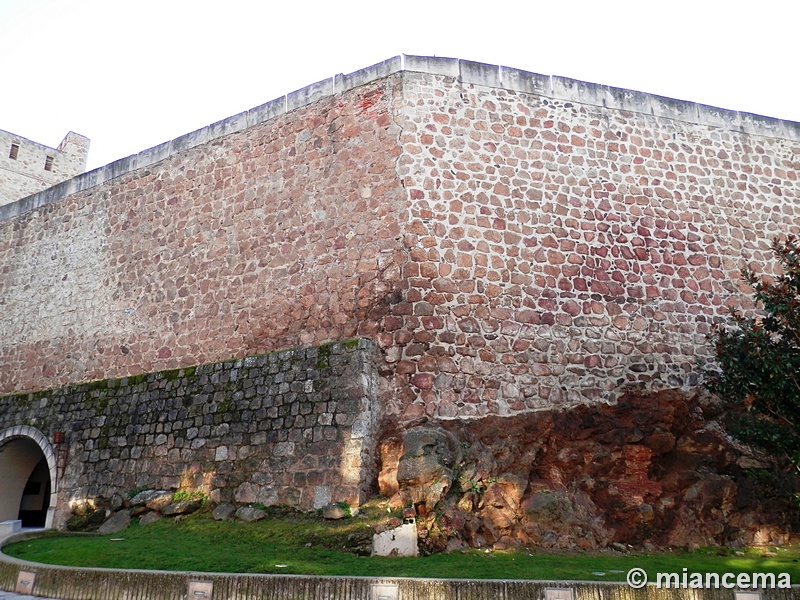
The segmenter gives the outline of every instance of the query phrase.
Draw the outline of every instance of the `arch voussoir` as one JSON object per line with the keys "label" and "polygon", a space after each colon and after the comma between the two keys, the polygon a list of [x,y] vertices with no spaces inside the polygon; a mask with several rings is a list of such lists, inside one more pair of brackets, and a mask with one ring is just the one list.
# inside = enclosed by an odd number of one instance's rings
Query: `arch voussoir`
{"label": "arch voussoir", "polygon": [[18,425],[6,429],[0,432],[0,448],[11,441],[18,439],[26,439],[33,442],[37,445],[46,461],[48,468],[50,480],[50,498],[45,523],[46,528],[52,527],[56,507],[58,483],[57,462],[55,452],[48,439],[41,431],[34,427],[26,425]]}

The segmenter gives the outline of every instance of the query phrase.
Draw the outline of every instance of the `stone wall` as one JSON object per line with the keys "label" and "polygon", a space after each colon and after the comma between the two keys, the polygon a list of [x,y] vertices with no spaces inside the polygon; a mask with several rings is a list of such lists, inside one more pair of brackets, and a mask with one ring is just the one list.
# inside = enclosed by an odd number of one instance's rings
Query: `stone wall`
{"label": "stone wall", "polygon": [[57,148],[50,148],[8,132],[0,131],[0,206],[7,204],[45,189],[84,172],[88,156],[89,140],[83,136],[70,131]]}
{"label": "stone wall", "polygon": [[178,152],[148,167],[136,169],[23,214],[0,221],[0,392],[61,388],[71,383],[150,372],[374,334],[391,298],[403,252],[397,242],[405,222],[402,184],[395,177],[398,131],[389,109],[401,80],[385,78]]}
{"label": "stone wall", "polygon": [[396,371],[397,386],[407,392],[400,410],[409,418],[425,415],[448,418],[507,414],[616,399],[624,387],[693,389],[699,382],[698,360],[709,358],[710,347],[704,335],[734,307],[751,307],[738,270],[747,264],[771,272],[773,263],[769,245],[774,236],[800,232],[800,127],[677,101],[556,78],[524,76],[512,70],[443,59],[421,59],[405,66],[427,72],[406,74],[397,121],[402,130],[399,172],[410,198],[410,215],[402,240],[409,256],[402,279],[404,301],[394,305],[378,337]]}
{"label": "stone wall", "polygon": [[800,125],[663,98],[465,61],[408,56],[319,83],[175,141],[0,210],[0,390],[10,393],[50,388],[111,376],[132,375],[358,336],[374,339],[384,354],[380,395],[387,416],[407,423],[422,416],[446,418],[504,415],[617,399],[624,387],[689,389],[698,383],[697,360],[709,357],[705,333],[733,307],[751,308],[738,268],[749,264],[774,270],[768,246],[773,236],[800,232]]}
{"label": "stone wall", "polygon": [[118,379],[108,379],[55,390],[0,398],[0,431],[22,425],[36,427],[52,440],[55,432],[65,432],[66,461],[59,467],[57,525],[63,522],[72,501],[125,494],[135,488],[201,490],[216,502],[287,504],[307,511],[335,501],[356,505],[364,500],[375,477],[376,395],[375,346],[367,340],[349,341]]}

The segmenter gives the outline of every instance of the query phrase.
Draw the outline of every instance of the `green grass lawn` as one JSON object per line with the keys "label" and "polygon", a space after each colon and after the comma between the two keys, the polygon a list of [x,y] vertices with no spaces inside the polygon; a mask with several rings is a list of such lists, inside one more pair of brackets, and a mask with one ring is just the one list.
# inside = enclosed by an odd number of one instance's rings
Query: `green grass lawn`
{"label": "green grass lawn", "polygon": [[359,556],[345,550],[371,539],[373,520],[359,517],[331,522],[304,515],[285,515],[250,524],[213,521],[208,515],[198,514],[179,522],[166,519],[143,527],[134,525],[124,532],[108,536],[72,536],[61,533],[50,533],[41,538],[6,546],[3,551],[12,556],[35,562],[74,566],[223,572],[454,578],[484,578],[623,581],[628,570],[634,567],[644,568],[652,579],[657,572],[681,572],[685,567],[691,572],[755,572],[790,573],[793,584],[800,582],[800,547],[743,550],[705,549],[696,552],[650,553],[546,553],[523,550],[512,552],[469,551],[415,558],[394,558]]}

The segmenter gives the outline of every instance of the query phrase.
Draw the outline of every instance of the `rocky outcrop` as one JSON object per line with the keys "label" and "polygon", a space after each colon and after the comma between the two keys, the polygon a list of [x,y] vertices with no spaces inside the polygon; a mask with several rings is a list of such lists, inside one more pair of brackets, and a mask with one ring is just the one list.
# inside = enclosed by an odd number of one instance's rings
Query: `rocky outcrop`
{"label": "rocky outcrop", "polygon": [[338,504],[331,503],[322,508],[322,518],[330,520],[337,520],[345,518],[349,514],[349,510],[345,510],[345,508]]}
{"label": "rocky outcrop", "polygon": [[255,507],[244,506],[237,509],[234,516],[236,520],[247,522],[252,522],[264,519],[268,515],[265,511]]}
{"label": "rocky outcrop", "polygon": [[131,519],[131,510],[122,510],[113,514],[113,515],[99,527],[98,532],[101,534],[109,534],[116,533],[125,529],[130,525]]}
{"label": "rocky outcrop", "polygon": [[158,521],[163,520],[164,516],[158,512],[149,512],[140,518],[139,523],[142,527]]}
{"label": "rocky outcrop", "polygon": [[128,527],[132,518],[138,518],[141,525],[152,523],[164,517],[177,517],[199,511],[205,504],[206,497],[198,491],[187,494],[194,497],[186,498],[186,493],[180,498],[173,491],[149,489],[135,493],[132,497],[126,499],[119,495],[115,495],[110,498],[99,497],[90,499],[83,499],[72,504],[70,518],[67,522],[67,529],[73,531],[97,531],[101,533],[114,533]]}
{"label": "rocky outcrop", "polygon": [[461,461],[463,453],[459,444],[453,436],[442,429],[423,427],[416,427],[406,432],[403,438],[403,454],[398,463],[396,474],[397,481],[401,491],[401,497],[406,502],[423,508],[435,506],[451,487],[455,476],[454,469]]}
{"label": "rocky outcrop", "polygon": [[232,504],[228,503],[223,503],[218,505],[214,508],[212,512],[212,516],[214,520],[221,521],[228,520],[233,517],[236,511],[236,506]]}
{"label": "rocky outcrop", "polygon": [[798,514],[790,500],[798,481],[780,470],[778,463],[736,442],[725,432],[723,411],[714,398],[703,394],[689,398],[671,390],[645,396],[627,393],[616,405],[579,406],[567,411],[547,411],[518,416],[422,423],[405,434],[387,434],[380,444],[384,466],[379,479],[381,491],[397,505],[418,507],[421,544],[430,551],[464,546],[501,548],[520,544],[546,548],[600,548],[615,544],[651,547],[784,543],[798,526]]}

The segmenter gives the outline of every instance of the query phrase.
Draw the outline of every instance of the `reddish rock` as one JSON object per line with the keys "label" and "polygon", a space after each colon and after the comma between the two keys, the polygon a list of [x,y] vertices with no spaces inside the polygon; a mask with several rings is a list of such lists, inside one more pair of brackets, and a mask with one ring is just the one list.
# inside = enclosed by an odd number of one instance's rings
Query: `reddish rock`
{"label": "reddish rock", "polygon": [[419,373],[411,376],[411,384],[421,389],[429,389],[433,386],[434,376],[428,373]]}
{"label": "reddish rock", "polygon": [[[419,457],[405,450],[404,460],[414,462],[416,475],[398,477],[399,492],[441,515],[440,521],[417,520],[419,529],[430,528],[430,535],[421,536],[421,544],[429,552],[465,544],[475,547],[505,546],[510,542],[540,547],[595,549],[618,543],[638,546],[735,545],[785,542],[800,525],[797,509],[791,503],[792,489],[800,489],[800,484],[780,473],[767,487],[738,464],[776,465],[732,442],[718,419],[728,416],[710,399],[703,396],[688,398],[678,392],[667,391],[646,396],[624,395],[616,405],[581,406],[565,411],[545,411],[505,418],[492,416],[473,420],[428,422],[424,429],[431,444],[418,444]],[[435,447],[466,447],[463,460],[456,464],[441,465]],[[382,445],[382,460],[389,472],[400,450],[396,441]],[[435,489],[434,482],[448,480],[446,474],[460,472],[458,480]],[[383,493],[390,496],[397,488],[381,483]],[[451,438],[447,445],[433,443]]]}

